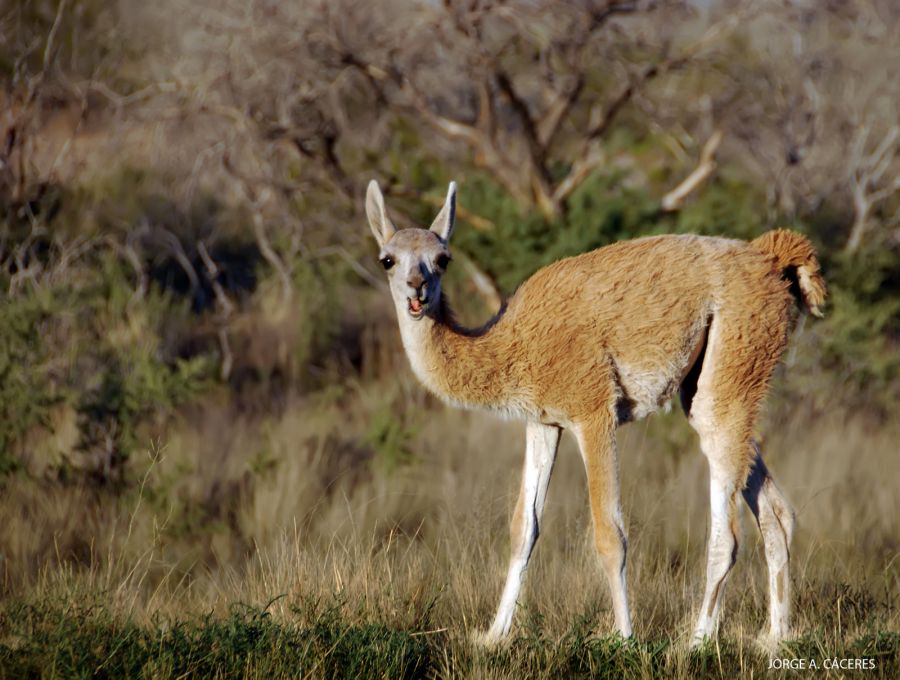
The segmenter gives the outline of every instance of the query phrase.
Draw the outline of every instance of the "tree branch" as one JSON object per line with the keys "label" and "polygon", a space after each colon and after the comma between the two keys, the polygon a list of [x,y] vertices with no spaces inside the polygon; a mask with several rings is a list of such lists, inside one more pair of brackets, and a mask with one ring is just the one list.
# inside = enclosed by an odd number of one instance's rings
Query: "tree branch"
{"label": "tree branch", "polygon": [[604,156],[599,146],[599,141],[606,133],[621,111],[640,89],[659,76],[681,67],[716,39],[737,27],[748,16],[745,10],[732,15],[727,19],[712,26],[695,42],[685,48],[678,54],[646,68],[634,79],[602,110],[597,106],[591,112],[592,120],[580,149],[567,175],[556,186],[552,199],[559,206],[599,164]]}
{"label": "tree branch", "polygon": [[548,219],[552,219],[558,215],[558,204],[552,199],[551,179],[546,163],[546,149],[541,143],[536,125],[526,103],[516,92],[508,75],[499,68],[496,73],[496,78],[499,89],[509,100],[512,108],[522,127],[523,135],[527,145],[529,162],[525,169],[533,197],[533,201]]}
{"label": "tree branch", "polygon": [[558,93],[537,125],[537,135],[540,142],[545,148],[549,148],[562,122],[569,113],[583,90],[584,84],[584,76],[580,73],[575,79],[575,83],[565,91]]}
{"label": "tree branch", "polygon": [[864,152],[870,133],[870,125],[863,125],[858,131],[851,148],[849,178],[854,207],[854,222],[843,251],[851,254],[857,251],[862,244],[866,233],[869,229],[870,216],[875,204],[884,200],[900,190],[900,177],[895,177],[893,181],[879,188],[879,183],[896,155],[895,145],[900,137],[900,128],[894,124],[869,155]]}
{"label": "tree branch", "polygon": [[455,249],[454,254],[455,259],[459,262],[466,271],[477,292],[491,311],[498,310],[502,304],[502,296],[491,278],[486,272],[482,271],[468,255],[459,249]]}
{"label": "tree branch", "polygon": [[716,130],[704,144],[697,167],[680,183],[663,197],[661,205],[664,211],[669,212],[677,210],[681,208],[686,198],[702,184],[715,170],[717,166],[715,159],[715,154],[722,140],[723,135],[721,130]]}

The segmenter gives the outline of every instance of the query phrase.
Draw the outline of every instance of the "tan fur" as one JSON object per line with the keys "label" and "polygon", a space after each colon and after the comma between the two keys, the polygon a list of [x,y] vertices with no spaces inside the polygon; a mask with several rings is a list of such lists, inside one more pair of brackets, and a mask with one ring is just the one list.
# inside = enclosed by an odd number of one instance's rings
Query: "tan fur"
{"label": "tan fur", "polygon": [[[754,511],[772,556],[772,597],[782,600],[786,587],[786,552],[791,528],[776,532],[777,518],[790,512],[764,467],[750,437],[773,370],[785,348],[794,309],[789,280],[793,268],[804,302],[817,314],[824,301],[825,287],[811,243],[799,234],[783,230],[772,231],[751,242],[690,235],[665,235],[622,242],[550,264],[525,281],[499,313],[479,330],[459,327],[440,289],[442,271],[436,263],[447,251],[455,206],[455,184],[431,230],[394,230],[374,182],[366,202],[370,223],[387,261],[398,263],[388,271],[405,347],[415,372],[429,389],[453,404],[490,409],[543,426],[571,428],[578,438],[587,472],[597,549],[613,590],[617,627],[630,635],[624,572],[626,541],[619,509],[614,430],[619,423],[649,415],[672,398],[692,371],[698,376],[688,415],[710,464],[713,517],[706,593],[695,639],[714,632],[722,588],[737,549],[736,500],[755,471],[760,486],[747,504],[761,503]],[[532,455],[543,467],[527,459],[523,484],[512,522],[513,552],[526,562],[539,528],[522,519],[532,506],[538,522],[541,511],[534,485],[525,484],[530,470],[545,485],[555,451],[545,450],[540,431],[536,430]],[[510,615],[502,602],[489,637],[507,634]],[[514,601],[523,569],[511,569],[503,599]],[[773,604],[772,636],[786,635],[786,609],[776,611]],[[420,317],[411,310],[420,300],[425,307]]]}
{"label": "tan fur", "polygon": [[791,267],[797,270],[798,283],[804,302],[815,316],[824,316],[821,310],[826,294],[826,288],[812,244],[803,236],[785,229],[777,229],[765,233],[750,243],[763,252],[772,256],[775,261],[775,270],[780,273]]}
{"label": "tan fur", "polygon": [[526,281],[486,331],[473,333],[457,327],[445,307],[434,317],[423,351],[434,370],[431,387],[440,395],[462,404],[519,411],[527,417],[569,426],[603,409],[614,411],[617,397],[631,403],[636,418],[653,412],[675,394],[712,317],[720,317],[730,334],[742,336],[728,363],[734,366],[718,395],[731,403],[731,394],[743,401],[755,401],[767,383],[769,370],[746,366],[749,357],[761,357],[762,363],[774,365],[786,342],[790,308],[785,281],[770,271],[768,261],[746,243],[696,236],[662,236],[619,243],[548,266]]}

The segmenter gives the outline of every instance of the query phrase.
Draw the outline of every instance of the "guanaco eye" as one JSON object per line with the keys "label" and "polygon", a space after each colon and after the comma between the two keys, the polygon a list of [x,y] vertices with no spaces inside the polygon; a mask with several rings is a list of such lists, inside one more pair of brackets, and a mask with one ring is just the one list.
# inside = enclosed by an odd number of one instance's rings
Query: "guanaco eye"
{"label": "guanaco eye", "polygon": [[392,257],[386,256],[380,260],[380,261],[384,269],[387,270],[391,269],[395,263]]}
{"label": "guanaco eye", "polygon": [[447,268],[451,259],[448,255],[444,254],[440,254],[436,259],[436,265],[442,270]]}

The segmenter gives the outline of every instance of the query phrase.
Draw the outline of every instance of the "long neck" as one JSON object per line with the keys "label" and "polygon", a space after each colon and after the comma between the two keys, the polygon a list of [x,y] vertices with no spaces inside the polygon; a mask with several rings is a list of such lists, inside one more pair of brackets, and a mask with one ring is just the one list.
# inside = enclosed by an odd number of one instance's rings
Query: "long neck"
{"label": "long neck", "polygon": [[505,329],[502,325],[505,306],[487,324],[475,329],[468,329],[458,324],[447,301],[441,296],[440,303],[429,316],[418,321],[408,318],[404,310],[398,310],[403,343],[413,369],[425,386],[443,398],[465,405],[492,408],[503,408],[508,403],[510,388],[510,366],[502,348]]}

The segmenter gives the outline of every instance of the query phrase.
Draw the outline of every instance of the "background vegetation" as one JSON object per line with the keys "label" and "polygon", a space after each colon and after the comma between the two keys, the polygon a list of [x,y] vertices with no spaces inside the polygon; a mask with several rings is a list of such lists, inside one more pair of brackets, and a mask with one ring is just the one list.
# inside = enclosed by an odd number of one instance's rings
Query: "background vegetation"
{"label": "background vegetation", "polygon": [[900,85],[890,68],[900,60],[900,21],[890,1],[690,2],[309,2],[21,0],[0,11],[0,675],[201,676],[221,674],[350,677],[627,675],[679,677],[763,674],[769,664],[752,640],[765,621],[765,580],[759,543],[750,521],[726,599],[724,634],[717,645],[689,655],[684,644],[701,593],[706,529],[705,467],[692,432],[677,411],[623,428],[621,448],[637,643],[602,637],[613,626],[605,585],[590,551],[584,482],[572,442],[565,442],[550,496],[547,522],[511,645],[491,652],[468,644],[469,634],[488,625],[505,569],[506,529],[520,470],[521,427],[443,406],[418,387],[407,367],[361,205],[367,180],[379,178],[398,224],[429,224],[451,178],[460,182],[460,211],[448,291],[467,322],[480,322],[535,269],[560,257],[647,233],[688,232],[750,238],[779,225],[809,234],[823,261],[830,297],[825,321],[801,319],[760,427],[770,465],[798,511],[795,551],[797,638],[781,652],[785,657],[874,657],[877,677],[895,677],[899,653],[898,592],[897,410],[900,399]]}

